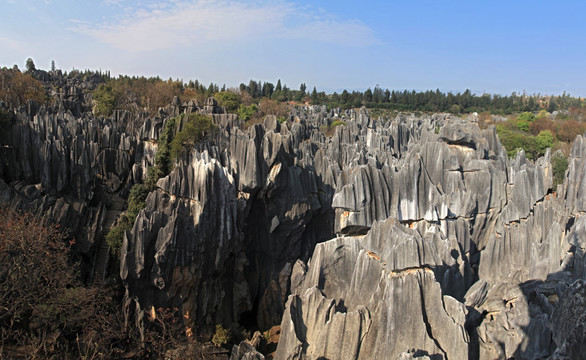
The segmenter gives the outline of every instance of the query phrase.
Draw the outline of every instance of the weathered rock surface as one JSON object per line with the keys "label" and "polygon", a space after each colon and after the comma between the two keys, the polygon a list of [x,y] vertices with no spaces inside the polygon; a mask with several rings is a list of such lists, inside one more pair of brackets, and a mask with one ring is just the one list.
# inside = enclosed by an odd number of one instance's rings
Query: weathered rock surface
{"label": "weathered rock surface", "polygon": [[249,343],[243,340],[239,345],[234,345],[231,353],[230,360],[263,360],[266,358],[259,352]]}
{"label": "weathered rock surface", "polygon": [[468,336],[464,328],[466,313],[465,306],[450,296],[443,296],[435,272],[441,263],[435,244],[429,239],[421,237],[416,231],[406,228],[393,218],[381,223],[376,222],[370,232],[364,237],[345,237],[318,244],[308,265],[297,263],[292,275],[292,294],[289,298],[286,311],[281,324],[282,334],[275,358],[289,358],[293,354],[301,358],[396,358],[406,349],[416,348],[446,357],[461,358],[468,355]]}
{"label": "weathered rock surface", "polygon": [[551,316],[549,324],[553,335],[553,339],[559,347],[550,359],[582,359],[586,358],[586,281],[582,280],[576,280],[562,296],[556,306]]}
{"label": "weathered rock surface", "polygon": [[[118,110],[109,118],[95,118],[91,113],[91,91],[101,82],[100,77],[63,77],[39,73],[41,79],[52,86],[53,105],[40,107],[31,102],[10,112],[15,120],[0,148],[0,202],[28,210],[67,228],[90,269],[113,192],[125,198],[131,185],[144,181],[155,160],[163,124],[182,113],[208,113],[221,130],[219,137],[180,158],[167,178],[160,179],[126,237],[121,251],[120,272],[129,298],[147,311],[152,307],[178,307],[187,325],[206,334],[217,324],[239,323],[262,331],[280,323],[283,329],[275,358],[423,358],[482,359],[505,358],[575,358],[583,353],[584,323],[577,301],[582,298],[579,279],[586,279],[586,142],[579,136],[573,145],[563,186],[553,190],[550,153],[532,162],[521,151],[511,160],[500,143],[494,127],[480,130],[475,122],[441,114],[419,116],[400,114],[393,118],[372,118],[366,108],[345,111],[318,106],[296,107],[282,124],[273,115],[243,131],[243,122],[210,99],[203,104],[174,100],[153,118]],[[237,358],[261,358],[243,342],[231,354]],[[329,137],[318,129],[339,120],[346,122]]]}

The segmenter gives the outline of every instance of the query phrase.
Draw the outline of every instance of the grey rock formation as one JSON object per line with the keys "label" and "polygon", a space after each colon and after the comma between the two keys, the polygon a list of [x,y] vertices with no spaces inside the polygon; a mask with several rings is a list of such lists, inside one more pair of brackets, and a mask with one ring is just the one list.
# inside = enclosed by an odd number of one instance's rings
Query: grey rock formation
{"label": "grey rock formation", "polygon": [[[164,123],[181,114],[196,112],[210,115],[221,130],[219,136],[175,161],[171,174],[159,180],[121,248],[120,272],[129,300],[145,311],[155,307],[179,307],[187,325],[208,333],[216,324],[236,322],[261,331],[281,323],[282,334],[276,355],[277,359],[298,358],[509,358],[532,359],[576,357],[583,343],[583,315],[566,311],[570,305],[579,312],[580,287],[573,281],[586,278],[586,141],[578,136],[572,149],[563,186],[553,190],[550,153],[532,162],[521,152],[510,160],[493,127],[481,131],[476,123],[444,114],[373,119],[366,108],[345,111],[317,106],[295,107],[283,124],[272,115],[247,129],[237,115],[227,114],[212,97],[200,107],[194,100],[182,104],[177,97],[153,118],[118,110],[109,118],[95,118],[91,113],[91,91],[101,82],[100,77],[68,77],[40,73],[44,81],[56,84],[50,91],[55,105],[41,107],[31,102],[10,111],[16,120],[0,147],[0,201],[31,212],[68,228],[87,266],[91,265],[113,192],[124,198],[133,184],[143,182],[154,163]],[[237,358],[262,357],[243,342],[231,354]],[[327,135],[319,130],[339,119],[346,122]]]}
{"label": "grey rock formation", "polygon": [[[243,275],[243,267],[246,261],[242,252],[242,236],[236,227],[237,205],[236,192],[229,175],[216,159],[211,159],[206,152],[202,154],[194,154],[190,163],[179,166],[168,176],[159,180],[156,191],[148,195],[146,208],[139,213],[132,231],[125,238],[121,252],[121,277],[127,285],[129,294],[140,299],[143,308],[157,307],[172,304],[180,307],[187,318],[188,327],[194,324],[213,325],[224,322],[229,323],[237,319],[238,314],[251,308],[250,299]],[[232,290],[240,289],[231,297],[226,297],[223,290],[227,283]]]}
{"label": "grey rock formation", "polygon": [[259,352],[249,343],[243,340],[239,345],[234,345],[232,349],[230,360],[263,360],[266,358]]}
{"label": "grey rock formation", "polygon": [[558,346],[558,348],[550,359],[586,359],[586,281],[577,279],[561,297],[554,310],[549,322],[549,326],[553,334],[553,339]]}
{"label": "grey rock formation", "polygon": [[301,263],[296,264],[292,276],[292,294],[289,298],[286,311],[281,324],[282,334],[275,358],[289,358],[294,355],[303,358],[396,358],[406,349],[416,348],[446,357],[463,358],[468,354],[468,336],[464,328],[466,313],[465,306],[450,296],[443,296],[434,271],[441,261],[431,240],[421,237],[416,231],[405,228],[392,218],[382,223],[376,222],[370,232],[364,237],[345,237],[318,244],[310,262],[305,266]]}

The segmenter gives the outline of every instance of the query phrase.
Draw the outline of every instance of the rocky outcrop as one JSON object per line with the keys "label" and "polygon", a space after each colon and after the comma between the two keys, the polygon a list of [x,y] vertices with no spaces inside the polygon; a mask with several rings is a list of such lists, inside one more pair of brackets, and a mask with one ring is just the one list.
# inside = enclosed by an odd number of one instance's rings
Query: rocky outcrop
{"label": "rocky outcrop", "polygon": [[[377,292],[382,288],[394,288],[388,283],[383,287],[379,281],[381,270],[355,275],[367,267],[358,259],[367,258],[361,251],[382,262],[391,274],[405,268],[414,275],[426,268],[443,298],[444,310],[447,299],[463,308],[461,325],[468,330],[465,344],[458,347],[467,349],[466,357],[483,359],[512,357],[528,359],[547,357],[556,348],[547,324],[557,299],[572,280],[583,275],[580,216],[568,218],[568,209],[575,211],[581,179],[572,173],[581,167],[579,138],[573,151],[566,194],[551,195],[552,171],[548,153],[534,163],[527,160],[521,151],[512,161],[507,158],[493,129],[481,131],[471,124],[446,120],[438,122],[438,135],[426,130],[412,133],[426,141],[410,143],[405,151],[382,164],[375,158],[366,156],[347,167],[342,166],[332,203],[335,213],[335,230],[340,236],[353,235],[318,245],[305,271],[302,263],[292,273],[292,290],[282,323],[283,332],[277,358],[301,357],[340,357],[329,342],[351,345],[345,354],[376,354],[385,358],[399,357],[404,349],[419,349],[421,355],[463,358],[463,354],[450,354],[442,347],[402,344],[402,334],[395,334],[368,347],[368,339],[395,318],[413,328],[414,320],[393,312],[395,304],[401,304],[401,297],[382,309],[390,315],[388,320],[374,318],[373,304],[360,300],[361,308],[348,306],[359,296],[372,295],[382,304],[385,297]],[[381,233],[378,221],[394,221],[398,226],[415,228],[415,235],[398,235],[387,229]],[[427,312],[407,294],[411,302],[403,304],[406,313],[416,317]],[[395,247],[398,239],[411,237],[425,239],[414,248]],[[445,321],[427,328],[432,334],[454,333],[443,328]],[[337,326],[332,319],[344,315],[347,322],[351,314],[353,320]],[[339,336],[348,332],[361,340],[354,343]],[[300,278],[305,285],[308,278],[315,279],[307,285],[295,288],[293,284]],[[400,288],[403,293],[410,288],[405,279]],[[418,254],[417,261],[409,261],[409,254]],[[365,288],[354,289],[356,278]],[[572,230],[566,240],[562,240],[570,226]],[[387,343],[400,345],[390,350]],[[440,303],[437,298],[426,303]]]}
{"label": "rocky outcrop", "polygon": [[[112,192],[124,198],[133,184],[145,181],[159,149],[159,138],[166,122],[182,114],[196,112],[210,115],[220,129],[219,136],[177,159],[170,174],[159,180],[125,238],[120,257],[120,274],[127,293],[127,301],[146,311],[158,307],[180,308],[186,325],[206,336],[215,325],[237,322],[246,327],[264,330],[281,323],[282,332],[275,358],[481,358],[545,358],[556,351],[553,358],[574,358],[582,337],[581,314],[564,311],[580,297],[578,279],[586,279],[585,169],[586,144],[581,136],[576,139],[563,186],[553,190],[550,153],[532,162],[521,152],[510,160],[492,127],[482,130],[474,122],[443,114],[419,116],[400,114],[393,118],[371,118],[367,109],[345,110],[311,106],[293,108],[283,124],[273,115],[248,128],[235,114],[228,114],[211,98],[201,106],[194,101],[181,103],[178,97],[152,117],[117,110],[109,119],[92,116],[89,90],[101,83],[99,77],[61,77],[56,74],[37,74],[47,83],[61,84],[51,93],[55,104],[41,107],[31,103],[10,111],[15,120],[0,148],[0,201],[23,208],[68,228],[78,251],[89,264],[101,234]],[[231,353],[235,358],[263,356],[243,343]],[[338,124],[328,135],[319,130]],[[177,132],[186,119],[178,118]]]}
{"label": "rocky outcrop", "polygon": [[[251,309],[250,298],[243,274],[243,267],[246,262],[243,252],[242,236],[236,225],[237,207],[236,191],[230,180],[230,176],[217,160],[210,158],[206,152],[192,156],[191,163],[179,165],[169,176],[159,180],[156,191],[148,195],[146,208],[139,213],[133,229],[125,238],[121,253],[121,278],[126,284],[130,296],[137,297],[145,308],[170,304],[180,306],[187,319],[188,325],[201,323],[209,325],[237,320],[238,314]],[[231,297],[225,294],[226,287],[232,290]]]}
{"label": "rocky outcrop", "polygon": [[466,313],[465,307],[452,297],[442,295],[441,287],[436,277],[442,278],[441,259],[438,250],[431,237],[423,238],[416,231],[405,228],[392,218],[381,223],[376,222],[370,232],[364,237],[344,237],[318,244],[313,256],[307,266],[300,262],[296,264],[292,276],[292,291],[282,323],[282,335],[275,358],[320,358],[396,358],[406,349],[417,349],[449,358],[462,358],[468,355],[468,336],[464,328]]}
{"label": "rocky outcrop", "polygon": [[570,286],[562,296],[551,316],[549,324],[553,335],[553,339],[558,346],[558,348],[550,359],[582,359],[586,358],[586,281],[582,280],[578,280]]}

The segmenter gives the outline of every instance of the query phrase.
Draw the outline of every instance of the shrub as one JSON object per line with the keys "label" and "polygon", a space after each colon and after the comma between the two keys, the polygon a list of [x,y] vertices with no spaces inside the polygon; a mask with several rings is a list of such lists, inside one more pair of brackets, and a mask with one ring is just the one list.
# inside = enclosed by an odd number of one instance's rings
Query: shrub
{"label": "shrub", "polygon": [[[527,124],[527,128],[529,124],[523,121],[514,120],[503,123],[496,126],[497,133],[500,139],[501,143],[506,149],[509,157],[514,157],[516,154],[518,149],[523,149],[528,159],[535,159],[544,154],[547,148],[553,147],[555,139],[553,132],[549,130],[543,130],[539,132],[537,136],[533,136],[520,129],[525,129],[525,126],[521,126],[518,124]],[[539,122],[543,120],[535,120]]]}
{"label": "shrub", "polygon": [[517,118],[517,120],[526,122],[530,122],[534,120],[535,119],[535,115],[533,113],[529,112],[522,112]]}
{"label": "shrub", "polygon": [[552,132],[554,132],[555,127],[553,121],[547,117],[538,117],[538,118],[529,124],[529,129],[531,133],[531,134],[536,135],[540,133],[540,132],[544,130],[548,130]]}
{"label": "shrub", "polygon": [[569,120],[562,122],[557,132],[557,136],[560,141],[569,142],[573,141],[577,135],[583,134],[586,129],[586,127],[584,123],[579,122],[575,120]]}
{"label": "shrub", "polygon": [[278,118],[282,117],[284,118],[288,115],[289,111],[288,107],[285,103],[281,103],[275,100],[272,100],[267,98],[263,98],[260,103],[258,110],[261,116],[263,117],[267,115],[274,115]]}
{"label": "shrub", "polygon": [[216,330],[212,338],[212,343],[218,347],[219,347],[226,344],[230,341],[231,337],[231,334],[229,330],[224,328],[221,324],[217,324],[216,326]]}
{"label": "shrub", "polygon": [[106,241],[110,248],[110,251],[114,257],[119,257],[120,251],[123,241],[125,232],[131,230],[134,222],[135,217],[131,219],[126,215],[124,214],[119,217],[117,224],[114,227],[110,229],[106,237]]}
{"label": "shrub", "polygon": [[111,311],[116,311],[120,307],[112,306],[111,299],[100,289],[83,287],[78,275],[77,264],[71,263],[69,258],[70,246],[74,241],[67,242],[57,225],[45,225],[31,214],[14,212],[6,209],[0,209],[0,264],[0,358],[11,358],[8,349],[20,349],[21,354],[17,357],[36,359],[49,358],[61,359],[82,357],[88,354],[96,354],[101,351],[106,359],[111,356],[107,353],[112,343],[112,338],[122,334],[117,327],[123,321],[113,319],[114,315]]}
{"label": "shrub", "polygon": [[325,135],[329,137],[333,135],[335,131],[335,129],[339,126],[345,126],[346,122],[342,120],[339,119],[334,121],[328,126],[329,125],[324,125],[320,127],[320,129]]}
{"label": "shrub", "polygon": [[250,106],[240,105],[237,112],[238,115],[242,120],[247,121],[254,115],[258,112],[258,106],[255,104],[251,104]]}
{"label": "shrub", "polygon": [[128,207],[127,214],[130,219],[135,219],[138,214],[138,212],[146,206],[146,198],[150,191],[150,190],[146,185],[142,184],[135,184],[131,189],[129,194],[128,201]]}
{"label": "shrub", "polygon": [[190,114],[188,120],[184,125],[182,130],[175,135],[170,145],[170,156],[175,159],[179,157],[184,151],[192,149],[200,142],[211,139],[218,132],[218,128],[214,123],[211,117],[199,114]]}
{"label": "shrub", "polygon": [[346,124],[346,122],[342,120],[337,120],[333,121],[330,125],[330,129],[331,127],[332,129],[338,126],[345,126]]}
{"label": "shrub", "polygon": [[538,119],[544,118],[549,116],[549,113],[544,109],[543,109],[539,111],[536,117]]}
{"label": "shrub", "polygon": [[498,136],[499,136],[501,143],[505,148],[509,157],[514,157],[516,154],[518,149],[522,149],[525,151],[527,158],[532,159],[536,158],[539,154],[539,152],[535,138],[535,137],[510,129],[506,124],[498,124],[496,128]]}
{"label": "shrub", "polygon": [[554,192],[557,188],[557,184],[563,184],[565,173],[568,167],[568,161],[564,155],[560,152],[557,152],[552,155],[551,161],[553,174],[553,186]]}
{"label": "shrub", "polygon": [[529,122],[524,120],[517,120],[516,125],[518,130],[525,132],[528,132],[529,130]]}
{"label": "shrub", "polygon": [[537,150],[541,153],[539,154],[544,154],[547,149],[552,147],[554,142],[554,136],[551,131],[547,130],[543,130],[536,136]]}
{"label": "shrub", "polygon": [[227,112],[233,112],[239,109],[241,104],[241,100],[239,95],[231,91],[223,91],[215,94],[214,96],[220,106],[223,106]]}
{"label": "shrub", "polygon": [[6,102],[9,108],[15,108],[23,104],[29,100],[33,100],[43,105],[46,101],[46,94],[44,86],[30,74],[21,72],[17,70],[2,68],[0,71],[0,100]]}
{"label": "shrub", "polygon": [[115,89],[110,85],[104,84],[100,84],[97,88],[93,93],[93,99],[95,104],[93,110],[94,114],[98,116],[102,115],[105,116],[110,116],[113,112],[117,106],[121,93]]}

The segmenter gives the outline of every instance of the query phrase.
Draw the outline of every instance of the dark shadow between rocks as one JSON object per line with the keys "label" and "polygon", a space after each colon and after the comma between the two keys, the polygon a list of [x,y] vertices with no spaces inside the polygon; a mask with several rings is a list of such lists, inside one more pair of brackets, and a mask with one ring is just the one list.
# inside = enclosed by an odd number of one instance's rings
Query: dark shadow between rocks
{"label": "dark shadow between rocks", "polygon": [[467,307],[468,312],[466,315],[466,321],[464,327],[467,332],[469,336],[470,341],[468,347],[468,360],[475,360],[479,358],[479,343],[477,327],[481,324],[485,317],[487,312],[485,311],[481,313],[471,307]]}

